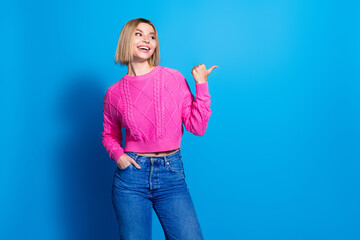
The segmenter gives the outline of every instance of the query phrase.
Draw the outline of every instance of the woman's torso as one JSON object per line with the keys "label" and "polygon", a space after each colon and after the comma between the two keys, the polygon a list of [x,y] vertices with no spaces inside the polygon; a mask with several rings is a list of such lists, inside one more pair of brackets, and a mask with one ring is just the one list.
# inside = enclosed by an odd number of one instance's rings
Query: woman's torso
{"label": "woman's torso", "polygon": [[[126,75],[111,88],[113,93],[112,97],[109,101],[114,109],[109,110],[118,118],[121,125],[126,131],[125,145],[124,150],[129,151],[148,156],[163,156],[174,153],[179,147],[184,130],[182,124],[182,110],[183,102],[187,93],[186,84],[180,72],[174,69],[159,66],[148,73],[136,77]],[[145,147],[142,150],[140,146],[154,146],[152,147]],[[162,148],[160,152],[158,148]],[[170,149],[167,151],[163,150]]]}

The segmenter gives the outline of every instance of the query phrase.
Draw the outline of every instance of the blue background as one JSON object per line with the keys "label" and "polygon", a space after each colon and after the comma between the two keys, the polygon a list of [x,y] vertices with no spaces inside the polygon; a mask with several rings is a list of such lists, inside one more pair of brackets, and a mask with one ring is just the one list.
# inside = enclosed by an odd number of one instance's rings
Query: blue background
{"label": "blue background", "polygon": [[[103,99],[106,89],[127,73],[127,68],[114,64],[114,56],[121,27],[131,19],[141,17],[151,20],[158,30],[161,54],[160,65],[178,69],[187,79],[194,94],[195,86],[190,70],[197,64],[218,65],[208,77],[212,113],[206,134],[200,138],[185,131],[181,145],[187,179],[205,239],[277,239],[360,239],[360,174],[360,70],[359,5],[353,1],[234,1],[136,1],[131,3],[123,1],[12,1],[1,1],[1,92],[0,239],[118,239],[117,224],[110,197],[113,174],[117,166],[108,156],[101,142]],[[153,239],[164,239],[161,225],[153,212]]]}

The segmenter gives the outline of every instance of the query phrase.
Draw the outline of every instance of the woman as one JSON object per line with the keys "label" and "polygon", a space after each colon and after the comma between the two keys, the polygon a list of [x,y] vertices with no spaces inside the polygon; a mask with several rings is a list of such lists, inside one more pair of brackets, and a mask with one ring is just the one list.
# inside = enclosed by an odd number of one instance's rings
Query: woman
{"label": "woman", "polygon": [[[209,74],[217,65],[207,70],[203,64],[195,66],[192,70],[196,88],[196,98],[192,95],[187,81],[179,71],[159,65],[160,51],[157,31],[151,21],[141,18],[128,21],[121,31],[114,61],[128,66],[128,73],[106,91],[104,99],[104,106],[102,142],[111,159],[117,163],[112,190],[112,199],[119,226],[120,239],[151,239],[152,222],[152,208],[157,215],[163,228],[166,239],[203,239],[202,232],[186,182],[180,147],[183,133],[183,123],[188,131],[199,136],[204,134],[211,114],[207,78]],[[125,147],[122,146],[122,138],[121,127],[126,129]]]}

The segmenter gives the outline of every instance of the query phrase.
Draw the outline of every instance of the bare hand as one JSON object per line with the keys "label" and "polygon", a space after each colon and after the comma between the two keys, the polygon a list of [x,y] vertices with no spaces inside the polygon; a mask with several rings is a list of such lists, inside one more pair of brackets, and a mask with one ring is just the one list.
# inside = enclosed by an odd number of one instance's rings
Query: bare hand
{"label": "bare hand", "polygon": [[141,169],[140,165],[132,158],[126,154],[122,155],[119,159],[117,164],[119,168],[123,169],[127,167],[131,164],[133,164],[136,168]]}
{"label": "bare hand", "polygon": [[194,79],[196,83],[205,83],[207,80],[208,75],[210,74],[213,69],[219,67],[215,65],[208,69],[207,70],[204,64],[200,64],[195,66],[194,67],[192,70],[192,74]]}

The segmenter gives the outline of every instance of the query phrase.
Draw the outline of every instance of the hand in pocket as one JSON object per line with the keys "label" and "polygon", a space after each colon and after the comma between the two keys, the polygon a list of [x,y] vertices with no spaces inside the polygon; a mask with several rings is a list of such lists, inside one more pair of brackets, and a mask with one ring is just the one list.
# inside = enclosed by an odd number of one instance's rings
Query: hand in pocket
{"label": "hand in pocket", "polygon": [[136,168],[141,169],[140,165],[132,158],[126,154],[125,154],[121,156],[117,162],[117,164],[120,169],[124,169],[130,165],[131,164],[133,164]]}

